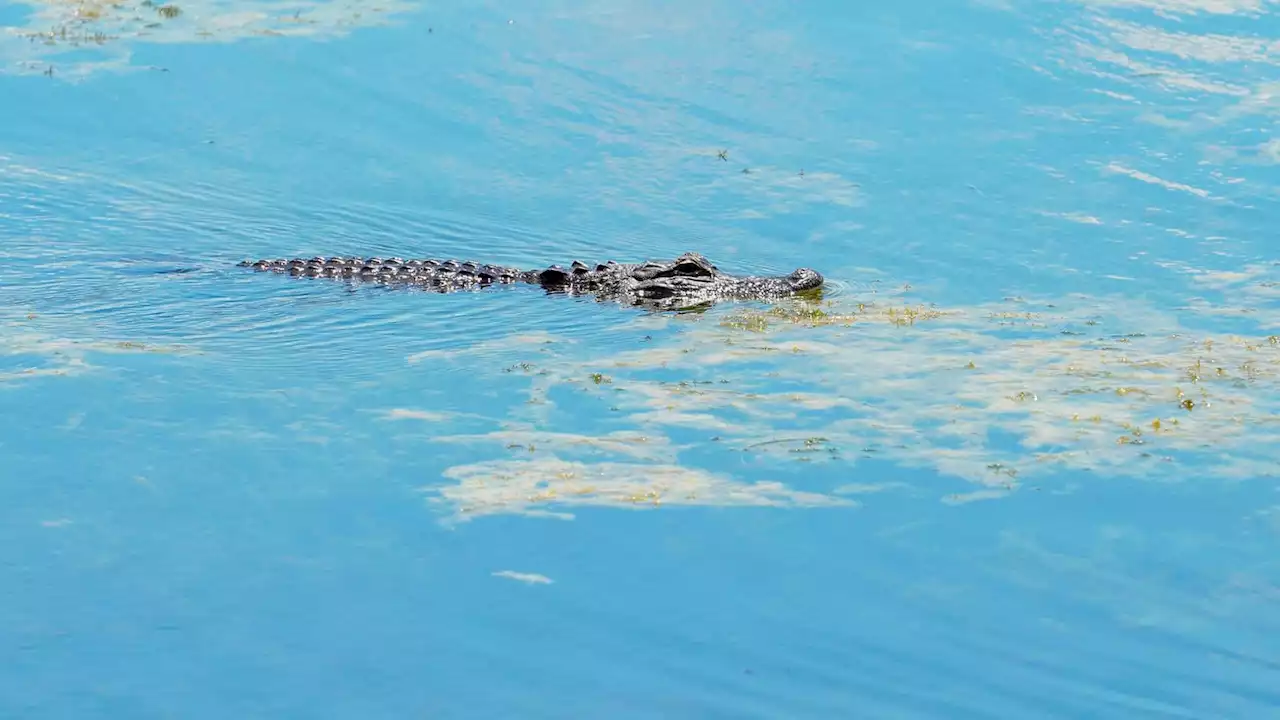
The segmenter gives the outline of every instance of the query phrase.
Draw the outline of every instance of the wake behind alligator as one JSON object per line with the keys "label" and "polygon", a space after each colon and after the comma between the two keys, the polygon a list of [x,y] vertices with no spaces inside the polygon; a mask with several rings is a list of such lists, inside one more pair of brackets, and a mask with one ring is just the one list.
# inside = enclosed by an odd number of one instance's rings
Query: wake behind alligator
{"label": "wake behind alligator", "polygon": [[816,294],[825,283],[822,274],[805,267],[780,276],[741,276],[724,273],[699,253],[685,253],[672,260],[622,264],[612,261],[591,266],[575,260],[568,269],[555,265],[539,271],[453,260],[343,257],[325,257],[244,261],[238,266],[302,277],[330,278],[413,286],[440,292],[522,283],[539,285],[551,291],[577,295],[591,294],[600,299],[659,309],[677,309],[708,304],[723,300],[771,300],[794,296]]}

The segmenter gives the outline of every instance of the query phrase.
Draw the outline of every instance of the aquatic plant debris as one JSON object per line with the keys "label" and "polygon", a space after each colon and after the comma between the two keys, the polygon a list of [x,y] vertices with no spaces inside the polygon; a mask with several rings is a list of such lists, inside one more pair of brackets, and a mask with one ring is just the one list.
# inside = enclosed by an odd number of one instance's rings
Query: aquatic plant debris
{"label": "aquatic plant debris", "polygon": [[54,76],[82,76],[105,70],[147,69],[131,65],[131,45],[141,43],[235,42],[246,38],[269,36],[292,37],[328,37],[345,34],[355,28],[386,23],[394,16],[416,9],[418,5],[402,0],[336,0],[332,2],[296,0],[278,3],[261,0],[179,0],[175,2],[90,0],[63,2],[56,0],[29,0],[23,3],[33,9],[23,25],[0,28],[0,69],[6,72],[42,73]]}
{"label": "aquatic plant debris", "polygon": [[90,358],[96,356],[143,353],[148,354],[187,355],[197,353],[194,349],[177,345],[157,344],[128,340],[94,339],[77,335],[87,335],[89,329],[77,323],[68,324],[48,319],[36,313],[26,313],[0,312],[0,384],[44,377],[63,377],[83,374],[94,370],[95,366]]}
{"label": "aquatic plant debris", "polygon": [[444,476],[456,484],[423,486],[432,503],[443,504],[454,512],[445,520],[456,523],[487,515],[510,513],[572,520],[571,508],[579,506],[608,506],[652,510],[666,506],[757,507],[815,507],[856,506],[853,501],[837,496],[791,489],[778,482],[743,483],[721,474],[672,464],[570,461],[546,453],[525,459],[484,461],[455,466],[445,471]]}
{"label": "aquatic plant debris", "polygon": [[[1166,480],[1177,476],[1180,462],[1192,459],[1216,479],[1275,476],[1280,461],[1280,335],[1214,335],[1184,327],[1167,311],[1123,298],[1021,299],[954,309],[845,300],[711,313],[637,349],[595,357],[569,345],[549,344],[529,380],[527,401],[501,432],[433,437],[440,443],[498,443],[523,450],[506,460],[455,466],[444,475],[457,483],[434,489],[435,497],[468,517],[503,512],[558,516],[583,503],[656,507],[687,502],[712,505],[772,503],[790,507],[823,506],[844,494],[799,492],[782,486],[755,486],[681,465],[680,456],[687,447],[674,439],[693,432],[753,462],[846,462],[873,457],[938,473],[977,487],[938,494],[947,505],[999,498],[1065,470],[1093,472],[1103,476]],[[643,443],[553,431],[554,396],[568,390],[594,397]],[[895,478],[859,478],[862,485],[894,483]]]}

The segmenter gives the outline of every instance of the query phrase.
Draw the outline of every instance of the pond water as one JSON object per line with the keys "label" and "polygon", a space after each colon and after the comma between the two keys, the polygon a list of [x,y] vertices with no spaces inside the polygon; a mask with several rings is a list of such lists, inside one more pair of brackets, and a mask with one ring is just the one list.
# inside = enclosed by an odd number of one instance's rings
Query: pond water
{"label": "pond water", "polygon": [[[7,717],[1280,718],[1280,317],[1280,138],[1280,21],[1266,0],[990,0],[968,3],[492,2],[176,0],[172,3],[34,0],[0,5],[0,488],[0,715]],[[456,258],[524,267],[672,257],[693,249],[731,273],[780,273],[811,266],[828,278],[822,299],[717,305],[698,313],[661,313],[523,286],[437,294],[255,273],[234,264],[255,257],[349,255]]]}

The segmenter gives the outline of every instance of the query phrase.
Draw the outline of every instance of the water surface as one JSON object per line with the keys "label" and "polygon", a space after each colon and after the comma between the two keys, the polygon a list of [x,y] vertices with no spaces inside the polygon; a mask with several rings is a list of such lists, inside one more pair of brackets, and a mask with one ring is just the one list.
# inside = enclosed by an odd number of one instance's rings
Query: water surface
{"label": "water surface", "polygon": [[[894,5],[682,3],[266,3],[237,1],[169,4],[23,3],[0,6],[0,238],[0,445],[3,486],[0,710],[16,717],[1271,717],[1280,701],[1277,460],[1280,456],[1276,139],[1276,16],[1269,2],[1164,1]],[[830,281],[821,303],[725,304],[698,314],[659,314],[522,287],[443,295],[262,275],[233,267],[241,258],[351,254],[447,257],[522,266],[668,257],[696,249],[732,273],[818,268]]]}

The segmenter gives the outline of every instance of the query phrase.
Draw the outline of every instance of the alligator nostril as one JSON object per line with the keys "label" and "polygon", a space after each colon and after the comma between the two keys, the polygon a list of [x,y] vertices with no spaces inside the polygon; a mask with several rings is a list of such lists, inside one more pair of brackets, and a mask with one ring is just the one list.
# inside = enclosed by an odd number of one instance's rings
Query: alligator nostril
{"label": "alligator nostril", "polygon": [[808,290],[816,289],[824,284],[824,279],[822,275],[816,271],[809,268],[799,268],[786,277],[787,282],[793,290],[798,292]]}

